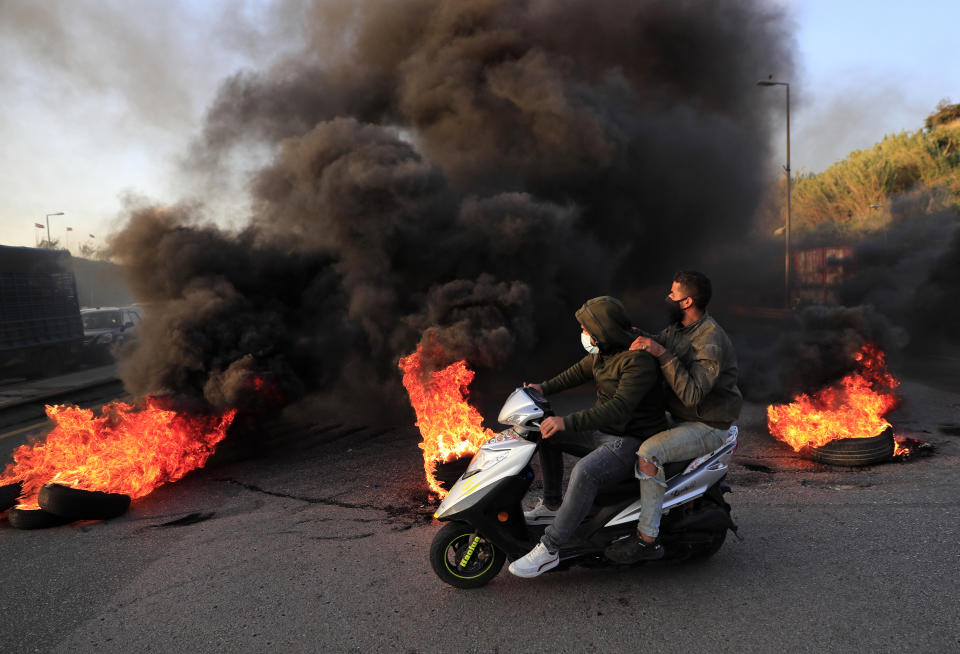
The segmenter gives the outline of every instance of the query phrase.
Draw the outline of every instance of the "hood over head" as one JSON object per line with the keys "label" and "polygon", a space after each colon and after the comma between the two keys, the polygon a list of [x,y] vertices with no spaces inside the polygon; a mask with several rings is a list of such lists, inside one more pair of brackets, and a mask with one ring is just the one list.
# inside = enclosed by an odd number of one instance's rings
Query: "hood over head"
{"label": "hood over head", "polygon": [[621,301],[611,296],[600,296],[589,300],[575,313],[575,317],[587,330],[594,339],[602,352],[626,350],[634,339],[629,318]]}

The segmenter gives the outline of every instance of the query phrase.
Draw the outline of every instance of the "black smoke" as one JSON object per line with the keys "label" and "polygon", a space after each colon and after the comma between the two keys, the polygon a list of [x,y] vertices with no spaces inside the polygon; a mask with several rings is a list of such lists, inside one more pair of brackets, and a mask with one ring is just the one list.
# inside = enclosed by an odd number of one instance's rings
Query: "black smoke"
{"label": "black smoke", "polygon": [[890,205],[891,219],[886,228],[859,243],[855,249],[856,271],[844,284],[841,300],[847,303],[868,303],[910,332],[909,354],[930,355],[941,349],[960,346],[960,332],[954,328],[960,315],[960,220],[955,210],[942,206],[937,197],[937,189],[920,189],[894,198]]}
{"label": "black smoke", "polygon": [[448,3],[407,0],[396,2],[318,2],[308,8],[306,48],[267,70],[241,71],[223,83],[190,156],[194,171],[228,168],[233,154],[250,145],[271,147],[273,158],[250,182],[251,214],[237,233],[206,224],[202,205],[132,208],[127,224],[113,241],[115,253],[131,270],[133,287],[149,314],[139,344],[128,352],[121,369],[126,385],[137,393],[167,391],[196,396],[217,407],[243,402],[253,376],[264,376],[289,399],[308,395],[332,409],[405,406],[395,362],[419,343],[439,343],[444,356],[429,363],[435,367],[459,358],[514,379],[546,377],[578,356],[578,331],[572,313],[586,298],[602,294],[659,298],[675,269],[710,260],[722,244],[742,244],[766,186],[771,98],[753,87],[759,73],[791,74],[789,23],[781,11],[755,0],[711,4],[667,0],[545,2],[496,0]]}
{"label": "black smoke", "polygon": [[799,309],[778,320],[775,332],[764,338],[756,324],[738,322],[734,332],[740,358],[740,386],[746,398],[756,401],[785,401],[801,393],[814,393],[857,369],[856,355],[866,345],[878,346],[886,353],[899,353],[909,340],[906,330],[869,305],[845,306],[810,305]]}
{"label": "black smoke", "polygon": [[741,384],[746,395],[755,400],[786,400],[798,393],[812,393],[857,369],[853,355],[865,344],[877,345],[887,353],[892,371],[904,370],[922,374],[926,365],[941,355],[955,356],[960,348],[960,333],[954,327],[960,318],[960,220],[955,210],[945,205],[943,189],[923,187],[891,198],[886,209],[890,218],[882,229],[851,242],[834,232],[806,236],[798,246],[853,245],[853,256],[844,266],[843,282],[836,289],[838,306],[805,306],[781,316],[730,316],[741,362]]}

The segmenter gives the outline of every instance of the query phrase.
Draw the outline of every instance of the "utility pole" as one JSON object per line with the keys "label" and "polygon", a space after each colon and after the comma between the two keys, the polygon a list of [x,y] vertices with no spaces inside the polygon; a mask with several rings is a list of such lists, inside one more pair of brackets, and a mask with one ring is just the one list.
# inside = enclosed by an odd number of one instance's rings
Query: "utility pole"
{"label": "utility pole", "polygon": [[52,242],[50,233],[49,218],[51,216],[60,216],[64,215],[64,212],[58,212],[46,214],[46,225],[48,248],[52,250]]}
{"label": "utility pole", "polygon": [[791,211],[791,192],[792,176],[790,164],[790,92],[789,83],[773,81],[771,76],[766,80],[757,81],[757,86],[784,86],[786,90],[786,164],[785,168],[786,176],[786,208],[785,231],[785,244],[784,285],[785,307],[789,309],[791,305],[790,298],[790,257]]}

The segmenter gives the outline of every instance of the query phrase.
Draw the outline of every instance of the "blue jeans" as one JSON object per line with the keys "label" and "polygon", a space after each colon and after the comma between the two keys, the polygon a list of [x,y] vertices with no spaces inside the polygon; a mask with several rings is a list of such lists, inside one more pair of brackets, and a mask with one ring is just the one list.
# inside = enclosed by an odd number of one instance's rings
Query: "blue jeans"
{"label": "blue jeans", "polygon": [[641,512],[638,523],[638,531],[650,537],[657,537],[659,533],[660,518],[666,486],[663,464],[693,459],[708,453],[720,447],[725,441],[728,435],[728,430],[715,428],[700,422],[681,422],[672,428],[656,434],[642,443],[636,452],[637,456],[657,466],[657,476],[651,476],[644,473],[637,467],[634,475],[640,480],[641,496]]}
{"label": "blue jeans", "polygon": [[[541,540],[550,552],[556,552],[568,541],[590,510],[599,488],[604,485],[629,479],[633,475],[636,462],[635,452],[640,444],[638,439],[617,436],[597,431],[583,432],[562,431],[541,442],[540,450],[541,470],[544,486],[544,503],[553,506],[560,504],[560,508],[553,522],[547,527]],[[566,496],[562,496],[562,452],[584,457],[572,468]]]}

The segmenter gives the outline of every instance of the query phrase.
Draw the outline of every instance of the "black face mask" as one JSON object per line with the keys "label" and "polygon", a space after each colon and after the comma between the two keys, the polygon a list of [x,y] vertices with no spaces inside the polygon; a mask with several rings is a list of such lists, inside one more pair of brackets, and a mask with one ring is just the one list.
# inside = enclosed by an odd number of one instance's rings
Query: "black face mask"
{"label": "black face mask", "polygon": [[683,310],[680,306],[680,301],[671,299],[668,296],[665,300],[665,308],[668,314],[669,323],[677,323],[681,321],[683,317]]}

